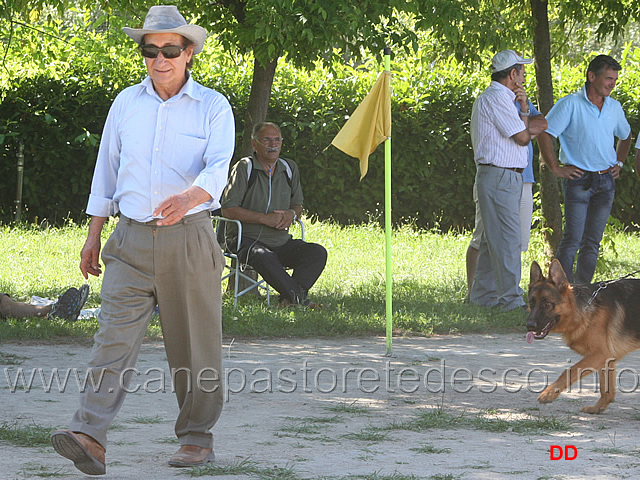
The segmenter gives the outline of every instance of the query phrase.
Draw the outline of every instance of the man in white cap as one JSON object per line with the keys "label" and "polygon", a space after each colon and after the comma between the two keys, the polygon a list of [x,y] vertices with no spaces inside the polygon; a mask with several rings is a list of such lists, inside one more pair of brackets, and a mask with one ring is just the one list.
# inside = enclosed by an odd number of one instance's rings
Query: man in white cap
{"label": "man in white cap", "polygon": [[197,466],[213,460],[213,439],[210,431],[220,415],[223,400],[221,378],[221,274],[224,261],[212,227],[209,211],[218,208],[234,146],[234,118],[228,101],[220,94],[195,82],[187,71],[194,55],[201,51],[207,34],[202,27],[188,24],[175,6],[152,6],[148,12],[142,29],[124,28],[125,33],[138,43],[149,75],[142,83],[123,90],[116,98],[107,117],[96,164],[87,211],[92,216],[87,240],[82,250],[80,267],[84,276],[100,274],[100,233],[107,218],[120,212],[120,220],[102,252],[105,271],[101,294],[102,304],[89,371],[101,382],[98,389],[86,389],[68,430],[53,432],[52,443],[57,453],[73,461],[78,470],[91,475],[105,474],[106,433],[125,399],[150,317],[158,304],[168,362],[179,407],[175,430],[181,449],[168,461],[171,466]]}
{"label": "man in white cap", "polygon": [[[471,121],[471,135],[477,169],[475,183],[479,208],[484,226],[484,231],[480,240],[477,264],[469,299],[472,303],[483,306],[497,306],[506,311],[525,307],[520,286],[521,270],[521,242],[520,205],[523,181],[522,173],[528,163],[528,146],[532,138],[544,128],[542,124],[530,123],[529,103],[523,86],[525,79],[525,65],[531,64],[533,60],[523,58],[512,50],[504,50],[494,55],[491,66],[492,78],[491,84],[474,102]],[[514,108],[514,101],[520,106],[519,110]]]}
{"label": "man in white cap", "polygon": [[[596,267],[600,244],[611,210],[615,195],[615,183],[631,145],[631,129],[621,105],[617,100],[610,98],[611,92],[615,86],[621,66],[616,60],[607,55],[597,55],[588,65],[585,85],[581,90],[560,99],[548,113],[548,128],[539,138],[540,149],[544,160],[554,174],[562,179],[565,206],[563,236],[556,252],[556,256],[570,282],[582,284],[591,283]],[[561,146],[560,155],[561,167],[554,152],[550,136],[558,137]],[[616,136],[619,140],[616,149],[615,142]]]}

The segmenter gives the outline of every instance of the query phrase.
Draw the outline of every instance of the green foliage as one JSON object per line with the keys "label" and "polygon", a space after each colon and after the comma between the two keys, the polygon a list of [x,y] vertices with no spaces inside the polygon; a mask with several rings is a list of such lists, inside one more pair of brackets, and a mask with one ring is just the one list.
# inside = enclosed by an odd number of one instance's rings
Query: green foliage
{"label": "green foliage", "polygon": [[[0,222],[12,220],[16,187],[16,152],[22,141],[25,155],[23,210],[28,221],[45,218],[59,224],[69,217],[77,221],[83,219],[101,130],[113,97],[123,88],[144,78],[144,66],[131,41],[122,34],[118,37],[76,30],[62,24],[48,26],[47,35],[16,26],[10,57],[0,78]],[[475,214],[471,194],[475,171],[469,135],[469,121],[473,101],[489,81],[487,72],[471,69],[451,59],[433,64],[426,48],[411,55],[397,54],[393,62],[392,209],[393,222],[444,231],[470,229]],[[331,218],[343,224],[368,222],[382,218],[384,198],[384,153],[381,145],[370,158],[369,174],[360,182],[358,162],[330,145],[332,139],[369,90],[380,72],[380,58],[351,66],[336,62],[328,67],[319,64],[311,71],[300,70],[281,59],[273,88],[269,119],[282,125],[285,141],[282,155],[295,159],[301,166],[306,212],[321,219]],[[253,74],[253,58],[232,54],[210,39],[196,61],[192,75],[199,81],[225,94],[235,110],[237,136],[241,134]],[[640,114],[637,104],[640,92],[640,49],[628,49],[623,60],[624,70],[614,94],[623,104],[634,132],[640,131]],[[640,205],[640,185],[635,177],[630,158],[618,182],[613,214],[627,228],[639,223],[636,205]],[[553,71],[557,98],[582,87],[587,58],[577,64],[556,66]],[[533,98],[534,86],[530,80],[529,91]]]}
{"label": "green foliage", "polygon": [[[52,82],[48,77],[37,77],[21,82],[2,103],[2,117],[8,127],[4,133],[12,139],[13,146],[20,142],[24,145],[25,165],[23,196],[27,201],[29,218],[33,215],[48,218],[54,221],[64,220],[71,212],[82,212],[86,204],[87,188],[90,184],[96,149],[109,97],[108,92],[89,81]],[[0,174],[5,178],[15,178],[14,162],[5,160],[0,168]],[[12,189],[3,187],[3,211],[10,204]],[[84,113],[89,105],[93,105],[93,115],[89,117]],[[10,159],[11,146],[5,144],[5,151]]]}
{"label": "green foliage", "polygon": [[2,161],[0,167],[2,186],[0,193],[0,218],[6,220],[12,217],[16,188],[16,155],[20,145],[24,146],[24,171],[23,202],[26,218],[31,221],[42,217],[62,224],[67,217],[81,219],[87,200],[100,136],[109,106],[119,90],[142,77],[142,65],[128,48],[121,54],[119,48],[108,43],[105,36],[83,31],[78,27],[70,29],[61,22],[43,25],[37,30],[19,25],[14,29],[12,42],[9,46],[10,56],[0,82],[0,133]]}
{"label": "green foliage", "polygon": [[[414,222],[420,226],[439,226],[445,230],[465,227],[473,222],[474,209],[470,195],[475,173],[468,129],[471,107],[476,95],[488,82],[484,76],[464,74],[461,66],[453,61],[435,68],[424,58],[405,57],[393,66],[393,175],[392,190],[394,223]],[[330,145],[331,141],[374,83],[380,70],[377,61],[370,60],[357,68],[335,64],[330,68],[318,66],[312,71],[303,73],[283,61],[278,68],[279,73],[273,85],[269,118],[281,125],[285,139],[283,155],[296,159],[304,173],[302,178],[306,210],[319,218],[332,218],[341,223],[360,223],[381,217],[384,203],[384,149],[380,146],[369,159],[369,174],[360,182],[359,162]]]}
{"label": "green foliage", "polygon": [[[530,45],[532,21],[528,2],[517,0],[484,1],[480,0],[418,0],[420,7],[416,8],[416,27],[424,31],[431,31],[442,47],[433,53],[443,58],[452,55],[461,62],[474,63],[481,61],[488,51],[504,48],[514,48],[525,53],[529,50],[520,47],[524,45]],[[510,28],[502,28],[507,24]]]}
{"label": "green foliage", "polygon": [[465,63],[474,64],[490,59],[490,52],[510,48],[528,55],[532,54],[535,23],[541,20],[534,17],[531,5],[536,2],[543,4],[548,14],[551,49],[554,55],[572,59],[577,52],[581,53],[585,45],[597,45],[598,49],[607,50],[604,46],[622,37],[630,21],[640,18],[640,5],[637,0],[619,0],[614,2],[607,0],[492,0],[416,0],[414,10],[417,28],[431,33],[437,40],[440,48],[434,50],[434,55],[445,59],[452,56]]}
{"label": "green foliage", "polygon": [[199,24],[207,27],[210,32],[218,34],[221,44],[226,50],[252,54],[262,63],[286,56],[295,66],[313,69],[317,60],[347,52],[352,57],[359,58],[366,49],[398,45],[409,45],[417,39],[410,23],[399,14],[397,10],[411,10],[412,4],[399,0],[386,1],[362,0],[355,2],[344,0],[324,0],[320,2],[313,0],[229,0],[218,2],[195,0],[181,1],[181,9],[199,13]]}

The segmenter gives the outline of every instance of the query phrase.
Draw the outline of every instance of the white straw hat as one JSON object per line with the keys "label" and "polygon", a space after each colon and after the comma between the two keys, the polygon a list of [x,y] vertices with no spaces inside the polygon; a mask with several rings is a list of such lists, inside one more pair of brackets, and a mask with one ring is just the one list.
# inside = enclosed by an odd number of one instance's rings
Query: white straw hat
{"label": "white straw hat", "polygon": [[123,31],[138,44],[140,44],[144,35],[155,33],[175,33],[180,34],[194,43],[194,54],[201,52],[206,39],[207,33],[203,27],[192,24],[187,24],[186,20],[178,11],[177,6],[159,5],[150,8],[146,16],[142,30],[128,27],[124,27]]}

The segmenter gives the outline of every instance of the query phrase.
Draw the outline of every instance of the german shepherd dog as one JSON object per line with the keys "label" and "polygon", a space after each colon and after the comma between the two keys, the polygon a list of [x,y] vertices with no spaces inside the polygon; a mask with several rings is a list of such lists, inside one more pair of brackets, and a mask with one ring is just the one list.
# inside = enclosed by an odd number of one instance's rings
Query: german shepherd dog
{"label": "german shepherd dog", "polygon": [[616,362],[628,354],[640,348],[640,279],[623,279],[584,285],[569,284],[559,260],[553,260],[550,266],[548,277],[544,276],[539,265],[535,262],[531,265],[529,289],[528,293],[530,312],[527,322],[527,341],[545,338],[550,332],[561,333],[566,344],[584,358],[567,370],[537,397],[540,403],[550,403],[573,383],[591,373],[598,372],[601,397],[595,405],[582,408],[583,413],[598,414],[604,412],[615,396]]}

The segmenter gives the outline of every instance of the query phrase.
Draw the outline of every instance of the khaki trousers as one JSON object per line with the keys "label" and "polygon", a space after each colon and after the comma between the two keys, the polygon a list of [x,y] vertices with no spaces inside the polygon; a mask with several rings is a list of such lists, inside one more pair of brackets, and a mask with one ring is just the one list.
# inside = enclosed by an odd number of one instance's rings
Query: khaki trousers
{"label": "khaki trousers", "polygon": [[[167,383],[174,388],[180,410],[175,425],[175,432],[181,445],[195,445],[206,448],[213,448],[211,429],[219,417],[223,405],[221,351],[221,276],[224,259],[212,228],[209,212],[201,212],[184,218],[176,225],[159,227],[153,222],[144,224],[122,217],[101,253],[105,270],[101,294],[102,302],[99,323],[89,367],[100,388],[88,387],[80,396],[80,407],[72,419],[70,430],[87,434],[106,447],[108,429],[123,403],[126,392],[135,388],[130,386],[141,344],[154,308],[158,305],[166,352],[171,371]],[[136,385],[144,383],[144,377],[137,376]]]}

